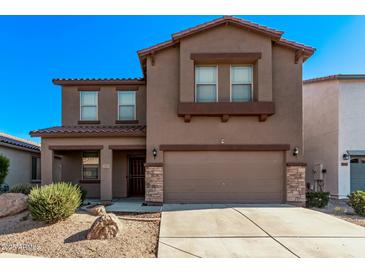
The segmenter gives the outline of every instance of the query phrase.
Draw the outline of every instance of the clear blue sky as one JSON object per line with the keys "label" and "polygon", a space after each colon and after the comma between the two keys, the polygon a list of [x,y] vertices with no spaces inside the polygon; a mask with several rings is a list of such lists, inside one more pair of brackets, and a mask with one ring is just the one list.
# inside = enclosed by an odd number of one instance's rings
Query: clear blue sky
{"label": "clear blue sky", "polygon": [[[168,39],[173,33],[218,17],[216,16],[0,16],[0,130],[20,137],[30,139],[28,134],[30,130],[59,125],[61,121],[61,108],[60,87],[52,85],[51,78],[108,77],[138,77],[142,76],[136,51]],[[315,47],[318,51],[304,64],[304,79],[338,73],[365,73],[365,16],[238,16],[246,19],[284,31],[284,37]]]}

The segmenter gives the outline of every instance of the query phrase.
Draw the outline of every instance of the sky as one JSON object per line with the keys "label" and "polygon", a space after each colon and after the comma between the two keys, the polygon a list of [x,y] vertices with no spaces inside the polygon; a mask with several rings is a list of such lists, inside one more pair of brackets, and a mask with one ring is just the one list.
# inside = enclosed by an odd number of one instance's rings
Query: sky
{"label": "sky", "polygon": [[[34,141],[39,141],[39,139],[29,137],[29,131],[61,124],[61,88],[52,84],[52,78],[101,78],[124,77],[141,77],[142,73],[136,51],[169,39],[171,34],[213,19],[220,16],[0,16],[0,131]],[[305,62],[303,70],[303,79],[342,73],[365,73],[365,16],[237,16],[245,19],[283,31],[285,38],[309,45],[317,49],[314,55]]]}

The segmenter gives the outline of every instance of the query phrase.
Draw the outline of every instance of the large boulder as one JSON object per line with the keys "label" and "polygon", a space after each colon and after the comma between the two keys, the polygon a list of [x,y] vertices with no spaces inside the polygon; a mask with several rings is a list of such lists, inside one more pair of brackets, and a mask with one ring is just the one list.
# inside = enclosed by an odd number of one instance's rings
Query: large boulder
{"label": "large boulder", "polygon": [[23,211],[27,209],[27,199],[28,199],[27,195],[20,193],[6,193],[0,195],[0,218],[2,217],[14,215]]}
{"label": "large boulder", "polygon": [[97,205],[95,206],[94,206],[87,208],[86,209],[87,212],[95,216],[101,216],[106,214],[106,210],[104,206],[102,205]]}
{"label": "large boulder", "polygon": [[104,240],[105,239],[110,239],[116,237],[118,234],[122,229],[122,225],[118,218],[115,214],[104,214],[96,219],[90,229],[87,235],[87,239],[89,240],[94,239]]}

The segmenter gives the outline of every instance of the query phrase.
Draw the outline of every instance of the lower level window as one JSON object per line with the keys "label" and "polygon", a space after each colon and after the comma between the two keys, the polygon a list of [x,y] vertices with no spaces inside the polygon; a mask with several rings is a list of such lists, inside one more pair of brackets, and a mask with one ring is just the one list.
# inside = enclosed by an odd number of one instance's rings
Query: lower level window
{"label": "lower level window", "polygon": [[82,155],[82,179],[85,180],[98,180],[99,178],[99,152],[83,152]]}

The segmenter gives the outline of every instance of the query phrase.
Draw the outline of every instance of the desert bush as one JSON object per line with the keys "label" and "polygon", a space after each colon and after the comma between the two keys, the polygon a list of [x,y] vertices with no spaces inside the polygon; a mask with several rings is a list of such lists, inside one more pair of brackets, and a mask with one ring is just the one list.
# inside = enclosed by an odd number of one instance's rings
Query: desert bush
{"label": "desert bush", "polygon": [[0,187],[3,184],[5,179],[8,174],[9,164],[10,166],[10,160],[5,156],[0,154]]}
{"label": "desert bush", "polygon": [[33,218],[33,219],[48,222],[50,223],[65,219],[72,215],[81,204],[81,192],[79,186],[66,182],[59,182],[48,185],[39,187],[34,187],[31,191],[28,197],[28,207]]}
{"label": "desert bush", "polygon": [[349,196],[348,194],[348,200],[347,204],[354,209],[355,213],[361,216],[365,216],[365,191],[354,191],[356,192],[352,192]]}
{"label": "desert bush", "polygon": [[9,192],[14,193],[22,193],[26,195],[29,195],[31,191],[34,186],[30,184],[20,184],[15,186],[11,188],[10,188]]}
{"label": "desert bush", "polygon": [[329,201],[329,197],[330,193],[328,192],[307,192],[306,195],[306,206],[310,208],[313,207],[321,208],[325,207],[328,203]]}

